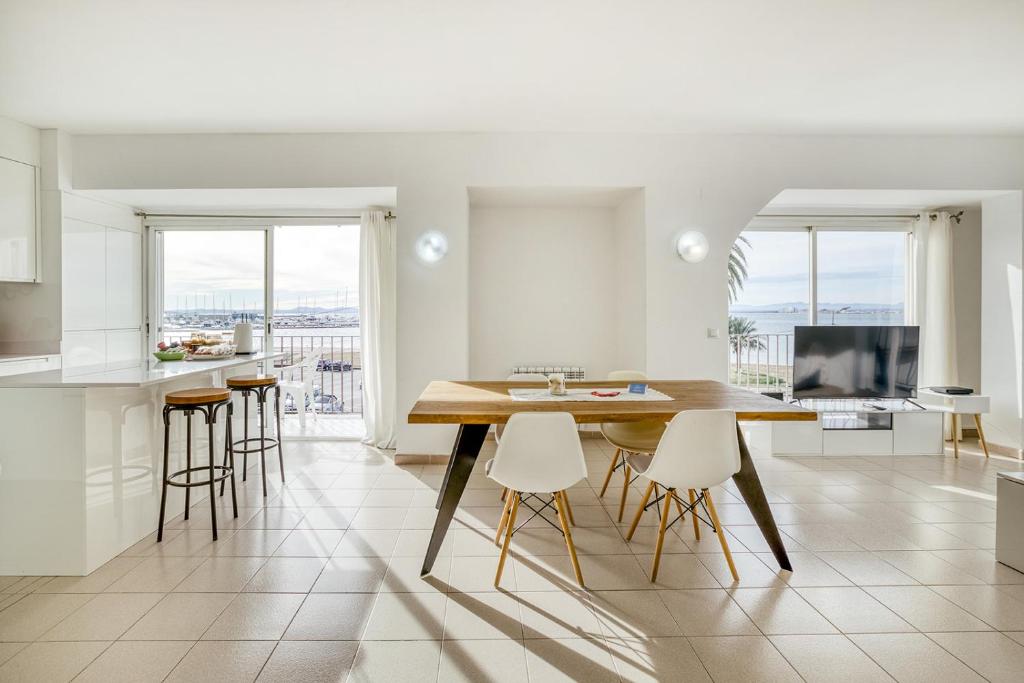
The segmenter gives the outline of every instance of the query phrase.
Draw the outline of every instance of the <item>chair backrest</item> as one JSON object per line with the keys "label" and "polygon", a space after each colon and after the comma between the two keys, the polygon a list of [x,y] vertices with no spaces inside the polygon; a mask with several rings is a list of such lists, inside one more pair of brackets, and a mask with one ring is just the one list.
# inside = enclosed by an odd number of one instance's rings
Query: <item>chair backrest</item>
{"label": "chair backrest", "polygon": [[584,455],[574,419],[570,413],[517,413],[510,417],[500,441],[488,476],[500,484],[519,492],[552,492],[566,489],[585,478],[587,473]]}
{"label": "chair backrest", "polygon": [[324,356],[323,350],[317,349],[302,357],[300,361],[291,365],[277,369],[283,381],[296,382],[300,381],[307,384],[311,384],[314,376],[319,367],[320,363]]}
{"label": "chair backrest", "polygon": [[735,412],[727,410],[689,410],[678,413],[669,424],[659,444],[649,469],[645,472],[645,476],[670,488],[683,489],[700,489],[712,487],[725,481],[740,469],[740,456]]}
{"label": "chair backrest", "polygon": [[609,372],[608,379],[614,381],[643,381],[647,379],[645,372],[630,370],[617,370]]}

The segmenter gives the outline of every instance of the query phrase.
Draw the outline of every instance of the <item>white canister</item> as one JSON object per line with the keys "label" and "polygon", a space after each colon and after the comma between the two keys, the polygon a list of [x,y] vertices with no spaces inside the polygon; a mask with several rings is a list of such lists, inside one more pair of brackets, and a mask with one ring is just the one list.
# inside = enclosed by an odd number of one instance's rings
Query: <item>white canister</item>
{"label": "white canister", "polygon": [[552,373],[548,375],[549,394],[558,396],[567,394],[566,383],[564,374],[560,373]]}
{"label": "white canister", "polygon": [[237,354],[250,354],[254,352],[253,343],[253,328],[251,323],[243,322],[236,324],[234,328],[233,339]]}

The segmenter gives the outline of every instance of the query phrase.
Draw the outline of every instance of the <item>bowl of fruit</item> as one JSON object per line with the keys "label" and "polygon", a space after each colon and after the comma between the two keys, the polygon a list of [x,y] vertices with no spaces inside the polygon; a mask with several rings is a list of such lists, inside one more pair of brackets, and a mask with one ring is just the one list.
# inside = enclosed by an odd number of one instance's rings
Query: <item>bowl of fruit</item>
{"label": "bowl of fruit", "polygon": [[152,354],[160,361],[179,361],[184,360],[187,354],[187,350],[181,346],[179,342],[176,341],[169,344],[161,341],[157,346],[157,350]]}

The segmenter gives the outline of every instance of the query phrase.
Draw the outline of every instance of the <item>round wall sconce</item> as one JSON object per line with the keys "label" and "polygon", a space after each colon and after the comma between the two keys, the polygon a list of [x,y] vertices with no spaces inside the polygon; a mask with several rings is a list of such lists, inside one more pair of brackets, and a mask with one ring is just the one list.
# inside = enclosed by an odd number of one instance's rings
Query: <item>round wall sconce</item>
{"label": "round wall sconce", "polygon": [[706,237],[700,231],[686,231],[677,240],[676,247],[678,255],[685,261],[689,263],[699,263],[705,259],[709,250],[709,244]]}
{"label": "round wall sconce", "polygon": [[415,247],[416,253],[418,257],[422,262],[430,264],[436,263],[443,259],[447,252],[448,248],[448,240],[444,234],[435,230],[431,230],[420,235],[416,242]]}

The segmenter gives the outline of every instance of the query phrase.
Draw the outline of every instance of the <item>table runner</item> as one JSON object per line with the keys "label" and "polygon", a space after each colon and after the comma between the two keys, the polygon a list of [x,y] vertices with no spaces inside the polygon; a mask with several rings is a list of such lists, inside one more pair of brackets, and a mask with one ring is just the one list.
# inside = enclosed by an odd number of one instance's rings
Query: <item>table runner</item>
{"label": "table runner", "polygon": [[[597,401],[601,402],[618,401],[672,401],[671,397],[659,391],[650,388],[643,394],[629,393],[627,389],[619,387],[611,388],[590,387],[585,389],[575,388],[569,388],[566,395],[552,395],[547,388],[512,388],[507,391],[514,401]],[[610,397],[593,396],[592,391],[598,391],[603,393],[615,391],[621,392],[616,396]]]}

